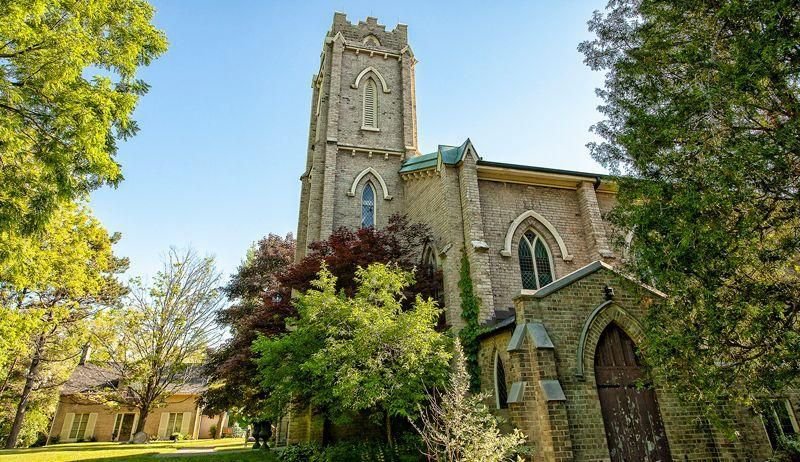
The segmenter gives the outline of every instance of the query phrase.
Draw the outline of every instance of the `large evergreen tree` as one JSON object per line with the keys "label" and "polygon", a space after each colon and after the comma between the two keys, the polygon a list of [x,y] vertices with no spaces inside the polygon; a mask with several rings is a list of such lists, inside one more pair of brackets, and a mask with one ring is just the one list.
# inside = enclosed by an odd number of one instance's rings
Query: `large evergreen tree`
{"label": "large evergreen tree", "polygon": [[711,407],[716,398],[732,398],[746,403],[795,383],[800,375],[800,224],[800,2],[789,0],[670,1],[612,0],[604,13],[596,12],[589,25],[597,38],[579,45],[592,69],[606,71],[605,87],[597,92],[604,102],[600,109],[607,118],[593,128],[605,141],[590,145],[594,158],[619,175],[619,204],[610,216],[618,229],[632,231],[630,269],[669,294],[668,302],[651,310],[645,349],[656,370],[670,384]]}

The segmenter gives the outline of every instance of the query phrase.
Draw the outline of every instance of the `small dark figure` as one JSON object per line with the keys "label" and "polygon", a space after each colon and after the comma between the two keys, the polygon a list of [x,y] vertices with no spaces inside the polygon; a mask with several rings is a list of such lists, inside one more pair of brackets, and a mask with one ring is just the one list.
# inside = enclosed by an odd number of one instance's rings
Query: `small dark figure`
{"label": "small dark figure", "polygon": [[253,447],[253,449],[269,449],[268,441],[272,434],[271,422],[267,421],[257,421],[253,423],[253,436],[255,440]]}

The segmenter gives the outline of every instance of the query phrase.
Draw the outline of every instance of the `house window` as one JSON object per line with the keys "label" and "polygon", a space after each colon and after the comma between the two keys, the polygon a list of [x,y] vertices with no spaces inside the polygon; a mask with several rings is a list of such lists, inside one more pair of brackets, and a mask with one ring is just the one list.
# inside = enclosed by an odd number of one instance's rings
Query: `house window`
{"label": "house window", "polygon": [[520,240],[518,252],[521,276],[524,289],[538,289],[548,284],[553,281],[552,260],[549,249],[541,237],[529,229]]}
{"label": "house window", "polygon": [[362,128],[365,129],[377,130],[378,128],[377,114],[378,110],[377,91],[377,86],[373,78],[369,77],[365,83],[363,93],[363,109]]}
{"label": "house window", "polygon": [[362,209],[361,226],[362,228],[373,227],[375,226],[375,190],[371,183],[366,183],[362,192]]}
{"label": "house window", "polygon": [[89,418],[88,412],[83,414],[75,414],[74,418],[69,435],[69,439],[72,440],[79,441],[84,439]]}
{"label": "house window", "polygon": [[180,433],[182,427],[183,419],[183,413],[170,413],[167,425],[167,429],[166,436],[168,437],[175,433]]}
{"label": "house window", "polygon": [[508,408],[506,378],[503,364],[498,351],[495,357],[495,391],[497,407],[499,409],[503,409]]}
{"label": "house window", "polygon": [[773,449],[777,449],[780,445],[782,439],[795,436],[798,432],[797,423],[789,401],[785,399],[779,399],[768,403],[762,415],[762,417],[770,443]]}

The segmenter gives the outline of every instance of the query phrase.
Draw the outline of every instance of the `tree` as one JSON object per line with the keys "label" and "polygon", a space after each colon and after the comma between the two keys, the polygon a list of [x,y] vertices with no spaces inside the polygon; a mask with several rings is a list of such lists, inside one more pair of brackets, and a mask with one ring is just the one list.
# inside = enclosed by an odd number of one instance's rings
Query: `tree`
{"label": "tree", "polygon": [[212,257],[200,258],[192,249],[181,252],[171,248],[160,270],[149,286],[134,280],[128,305],[107,315],[109,328],[95,338],[110,375],[117,381],[118,386],[86,392],[86,397],[95,401],[136,407],[139,412],[139,421],[134,433],[142,431],[146,420],[151,411],[186,384],[197,380],[200,365],[207,349],[215,344],[220,334],[213,323],[223,299],[219,286],[221,277],[217,271]]}
{"label": "tree", "polygon": [[800,183],[800,7],[795,0],[736,0],[718,2],[611,0],[605,14],[596,12],[589,26],[597,38],[579,45],[591,69],[607,71],[605,88],[597,91],[604,102],[600,109],[607,119],[592,127],[606,141],[590,145],[594,157],[617,174],[620,190],[617,207],[610,216],[616,228],[633,232],[629,270],[669,293],[669,300],[650,311],[644,348],[657,373],[676,388],[711,410],[721,398],[747,403],[797,382],[800,371],[800,277]]}
{"label": "tree", "polygon": [[[419,265],[421,251],[430,238],[430,232],[425,225],[410,224],[404,216],[396,215],[390,217],[388,226],[382,229],[364,228],[355,231],[344,228],[337,229],[326,240],[312,243],[307,256],[293,264],[295,242],[293,238],[271,235],[260,241],[225,289],[232,305],[221,310],[217,322],[231,330],[231,337],[221,348],[210,355],[207,367],[213,382],[202,398],[204,405],[213,410],[237,409],[253,419],[262,413],[260,405],[267,398],[261,386],[250,347],[259,334],[270,338],[286,333],[286,320],[298,314],[290,298],[292,289],[302,291],[309,290],[323,264],[337,277],[337,288],[352,296],[357,291],[355,276],[357,269],[373,263],[393,263],[408,271],[415,271],[416,282],[404,290],[406,308],[415,300],[417,294],[436,299],[441,292],[442,276],[440,271],[431,271]],[[439,328],[445,327],[440,317]]]}
{"label": "tree", "polygon": [[[96,0],[76,1],[54,0],[18,0],[0,5],[0,166],[0,231],[14,230],[27,232],[40,228],[61,204],[83,197],[89,191],[103,184],[116,185],[121,179],[120,167],[115,161],[116,141],[134,135],[138,129],[131,116],[139,97],[147,91],[148,85],[135,77],[137,68],[148,65],[167,49],[165,35],[152,25],[153,8],[144,0]],[[100,71],[103,75],[86,76],[94,70]]]}
{"label": "tree", "polygon": [[68,377],[77,362],[81,347],[88,337],[88,323],[99,308],[115,304],[125,291],[116,276],[127,267],[127,261],[113,256],[112,245],[120,236],[110,236],[84,205],[69,204],[59,208],[44,229],[32,235],[24,235],[11,231],[2,232],[0,254],[15,257],[0,259],[0,305],[14,325],[4,323],[4,329],[20,342],[0,350],[3,376],[0,397],[6,403],[13,403],[13,416],[3,416],[5,431],[5,447],[16,447],[32,401],[36,399],[43,403],[52,403],[56,390]]}
{"label": "tree", "polygon": [[428,393],[427,406],[418,406],[419,422],[411,421],[421,436],[426,448],[426,455],[430,460],[445,462],[497,462],[514,460],[526,441],[526,436],[516,428],[511,434],[502,435],[498,428],[496,419],[482,402],[488,397],[484,394],[470,395],[470,376],[467,370],[467,359],[458,339],[456,339],[454,348],[453,365],[448,384],[441,391],[433,389]]}
{"label": "tree", "polygon": [[425,395],[425,384],[434,385],[443,382],[450,356],[447,337],[434,329],[440,312],[431,299],[424,300],[418,295],[410,309],[403,309],[402,292],[413,283],[413,275],[393,265],[375,263],[356,271],[355,278],[357,289],[352,297],[336,290],[337,279],[324,264],[310,290],[298,296],[295,303],[299,313],[287,334],[274,338],[260,337],[253,345],[263,386],[268,392],[268,402],[278,414],[290,402],[310,404],[334,420],[346,419],[363,411],[384,416],[388,440],[391,444],[391,416],[409,417]]}
{"label": "tree", "polygon": [[293,262],[295,250],[295,241],[291,234],[284,237],[272,234],[260,240],[249,252],[246,259],[233,276],[224,290],[231,304],[220,310],[217,317],[217,324],[230,330],[230,337],[219,349],[212,351],[204,367],[212,383],[202,396],[202,404],[211,411],[219,411],[235,409],[247,417],[256,418],[261,412],[259,405],[265,397],[259,384],[257,370],[250,347],[259,334],[271,336],[285,332],[285,319],[296,314],[290,300],[290,291],[281,285],[279,277]]}

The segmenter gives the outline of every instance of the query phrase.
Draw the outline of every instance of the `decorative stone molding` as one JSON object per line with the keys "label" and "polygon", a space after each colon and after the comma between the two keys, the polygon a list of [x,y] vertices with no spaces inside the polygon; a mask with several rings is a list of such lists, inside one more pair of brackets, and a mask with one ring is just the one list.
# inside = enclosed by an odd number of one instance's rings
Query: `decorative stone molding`
{"label": "decorative stone molding", "polygon": [[369,66],[362,70],[357,77],[354,82],[350,87],[354,89],[358,89],[360,83],[363,78],[370,72],[374,73],[380,81],[382,89],[384,93],[389,93],[391,92],[387,85],[385,80],[378,70],[371,66]]}
{"label": "decorative stone molding", "polygon": [[[587,318],[584,323],[579,339],[576,354],[576,367],[575,376],[580,380],[585,380],[585,369],[584,364],[585,360],[586,346],[591,345],[588,341],[591,328],[600,315],[607,311],[612,311],[605,321],[603,328],[608,324],[615,322],[637,343],[643,339],[644,335],[644,330],[636,318],[630,314],[612,300],[607,300],[597,306]],[[596,343],[598,339],[596,337],[593,342]]]}
{"label": "decorative stone molding", "polygon": [[376,178],[380,185],[383,193],[384,200],[392,200],[393,196],[389,195],[387,186],[384,180],[380,174],[372,167],[368,167],[359,173],[355,178],[347,194],[350,197],[354,197],[356,189],[360,181],[368,174],[372,174]]}
{"label": "decorative stone molding", "polygon": [[572,261],[573,257],[569,252],[563,239],[555,227],[548,220],[538,213],[532,210],[528,210],[517,217],[510,225],[505,237],[504,246],[500,253],[503,257],[511,257],[512,240],[517,229],[527,218],[533,218],[540,222],[550,233],[556,241],[560,250],[563,261]]}

